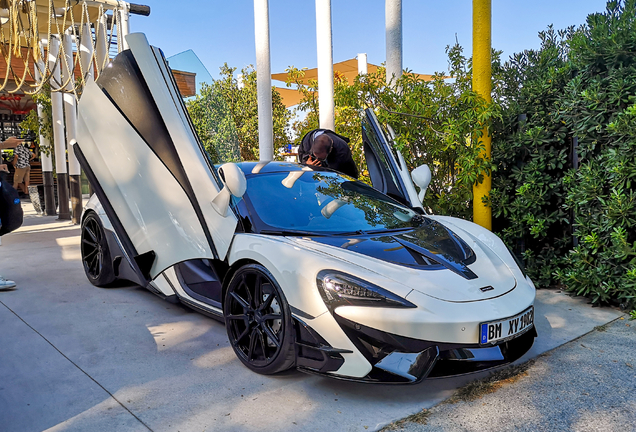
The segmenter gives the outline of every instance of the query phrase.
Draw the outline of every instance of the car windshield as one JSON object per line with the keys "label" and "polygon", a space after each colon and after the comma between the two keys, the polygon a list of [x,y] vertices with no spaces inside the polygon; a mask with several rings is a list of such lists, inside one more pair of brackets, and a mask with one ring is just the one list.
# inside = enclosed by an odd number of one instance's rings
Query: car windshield
{"label": "car windshield", "polygon": [[321,234],[339,234],[361,232],[376,232],[409,228],[413,226],[411,222],[417,213],[386,196],[362,182],[354,181],[335,173],[324,171],[303,171],[265,173],[247,176],[247,198],[258,218],[271,229],[290,231],[297,231]]}

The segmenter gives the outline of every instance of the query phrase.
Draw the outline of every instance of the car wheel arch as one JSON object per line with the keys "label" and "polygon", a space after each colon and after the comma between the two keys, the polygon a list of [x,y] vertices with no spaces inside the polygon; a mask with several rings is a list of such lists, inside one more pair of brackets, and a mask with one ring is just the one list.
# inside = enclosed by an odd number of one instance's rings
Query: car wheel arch
{"label": "car wheel arch", "polygon": [[96,214],[99,218],[99,216],[95,210],[91,209],[86,209],[83,213],[81,219],[81,220],[79,225],[81,226],[86,218],[91,214]]}
{"label": "car wheel arch", "polygon": [[230,265],[223,278],[222,287],[222,294],[221,298],[224,299],[230,282],[235,273],[242,267],[249,264],[258,264],[268,268],[261,263],[255,260],[247,258],[243,258],[236,261]]}

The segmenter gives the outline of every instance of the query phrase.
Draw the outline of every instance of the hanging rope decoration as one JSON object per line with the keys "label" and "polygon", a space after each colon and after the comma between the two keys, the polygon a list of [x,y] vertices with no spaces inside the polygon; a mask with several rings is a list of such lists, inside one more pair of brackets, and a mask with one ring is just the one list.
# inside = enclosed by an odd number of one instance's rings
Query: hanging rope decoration
{"label": "hanging rope decoration", "polygon": [[[92,69],[96,71],[96,78],[110,60],[108,53],[115,33],[121,38],[119,4],[114,8],[111,0],[106,9],[99,1],[71,0],[0,0],[0,51],[6,65],[6,74],[0,85],[0,90],[9,93],[20,92],[31,95],[39,92],[45,84],[50,83],[51,92],[72,92],[77,95],[77,91],[83,87]],[[59,50],[54,60],[50,58],[50,49],[52,37],[62,37],[65,33],[70,34],[78,47],[84,25],[90,25],[94,30],[91,34],[90,41],[82,41],[86,46],[90,45],[92,54],[87,64],[83,64],[78,51],[74,57],[69,52],[72,63],[68,61],[63,43],[60,40]],[[55,79],[54,72],[58,66],[65,72],[66,80]],[[105,54],[103,59],[97,59],[99,41],[104,44]],[[46,33],[40,31],[39,22],[45,16],[47,20]],[[79,78],[67,89],[74,77],[72,72],[77,68],[81,71]],[[81,9],[78,23],[73,9]],[[107,8],[112,11],[112,19],[108,20],[106,14]],[[9,85],[11,81],[15,84],[15,88]]]}

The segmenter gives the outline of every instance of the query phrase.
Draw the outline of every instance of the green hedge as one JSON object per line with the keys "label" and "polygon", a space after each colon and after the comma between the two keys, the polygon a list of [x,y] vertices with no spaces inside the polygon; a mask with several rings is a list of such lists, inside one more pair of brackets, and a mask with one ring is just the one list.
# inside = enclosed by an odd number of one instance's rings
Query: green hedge
{"label": "green hedge", "polygon": [[[506,104],[502,123],[495,128],[493,157],[498,169],[494,177],[493,209],[500,232],[507,243],[523,254],[531,275],[541,287],[561,283],[569,290],[590,297],[593,303],[618,303],[625,307],[636,306],[636,87],[636,0],[608,2],[606,12],[589,15],[586,25],[557,32],[551,29],[541,34],[541,49],[517,55],[499,69],[499,100]],[[519,121],[519,114],[526,114],[527,121]]]}
{"label": "green hedge", "polygon": [[559,258],[566,254],[572,244],[569,215],[565,208],[564,175],[572,165],[570,146],[572,141],[571,133],[558,114],[560,101],[565,87],[570,79],[570,72],[567,62],[567,31],[556,32],[552,28],[539,34],[542,42],[541,49],[516,54],[504,65],[495,69],[496,87],[496,99],[505,105],[502,121],[493,127],[493,160],[497,167],[493,180],[492,202],[493,210],[493,227],[502,237],[505,242],[524,258],[530,276],[537,286],[549,286],[555,283],[554,272],[558,269]]}

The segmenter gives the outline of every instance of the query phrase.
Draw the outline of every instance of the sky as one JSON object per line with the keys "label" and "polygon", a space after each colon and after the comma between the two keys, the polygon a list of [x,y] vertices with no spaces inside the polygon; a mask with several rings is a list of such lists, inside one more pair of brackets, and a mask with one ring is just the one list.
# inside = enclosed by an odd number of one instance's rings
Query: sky
{"label": "sky", "polygon": [[[151,16],[131,16],[130,27],[132,32],[144,32],[151,44],[163,49],[166,58],[192,48],[214,78],[218,76],[219,68],[225,63],[239,69],[255,63],[254,11],[253,0],[133,0],[151,7]],[[471,56],[472,44],[472,0],[403,0],[403,67],[418,73],[428,74],[449,70],[445,48],[458,40],[467,56]],[[606,0],[492,0],[492,47],[503,51],[504,60],[516,52],[540,47],[538,33],[552,23],[556,29],[583,24],[588,14],[605,10]],[[369,63],[380,64],[386,59],[385,30],[385,0],[331,0],[333,57],[335,62],[354,58],[359,53],[367,53]],[[317,64],[315,17],[315,0],[269,0],[271,73],[283,72],[289,66],[314,68]]]}

